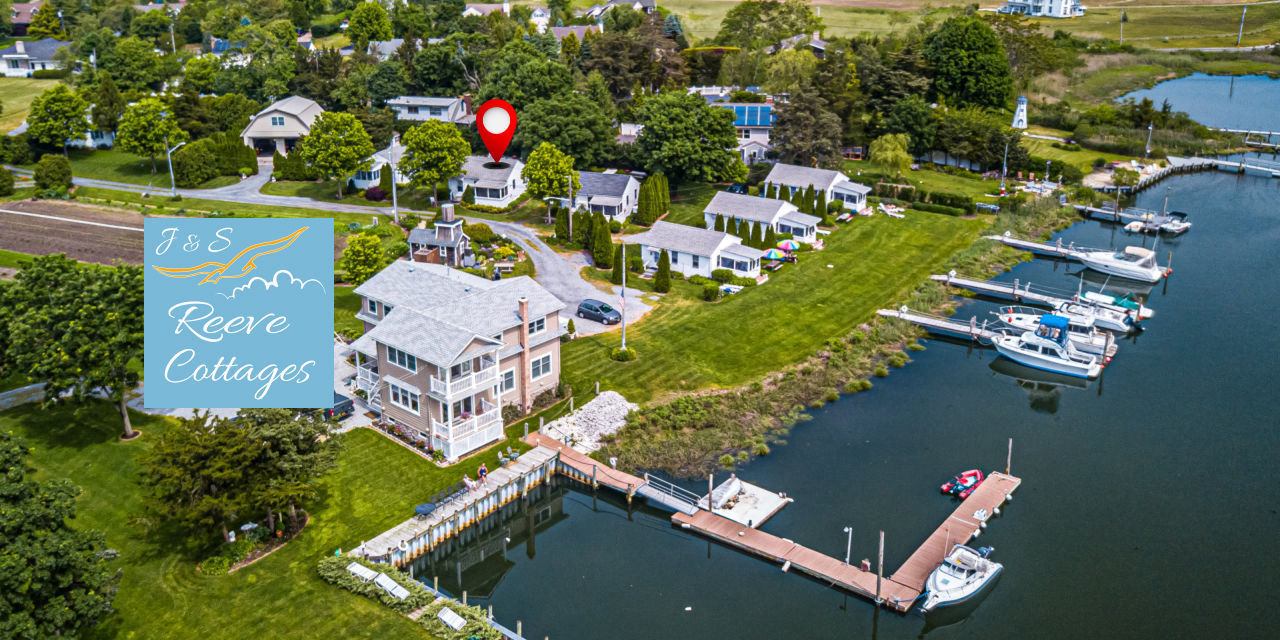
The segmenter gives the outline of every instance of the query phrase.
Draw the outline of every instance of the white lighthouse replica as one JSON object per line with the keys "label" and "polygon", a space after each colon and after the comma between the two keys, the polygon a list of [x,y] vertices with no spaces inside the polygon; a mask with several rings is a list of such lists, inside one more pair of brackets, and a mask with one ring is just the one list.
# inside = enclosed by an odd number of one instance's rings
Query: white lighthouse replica
{"label": "white lighthouse replica", "polygon": [[1026,97],[1019,97],[1016,110],[1011,124],[1012,128],[1024,130],[1028,128],[1027,101]]}

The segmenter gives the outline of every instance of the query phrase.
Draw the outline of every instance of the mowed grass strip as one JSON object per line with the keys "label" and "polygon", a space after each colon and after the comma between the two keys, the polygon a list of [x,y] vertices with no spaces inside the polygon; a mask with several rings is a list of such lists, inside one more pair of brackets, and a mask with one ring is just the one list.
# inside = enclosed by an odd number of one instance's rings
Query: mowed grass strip
{"label": "mowed grass strip", "polygon": [[712,304],[684,295],[663,301],[650,315],[627,329],[628,346],[637,350],[639,359],[625,364],[612,361],[607,354],[620,345],[618,331],[576,340],[562,347],[562,375],[576,388],[587,388],[598,380],[604,388],[617,390],[634,402],[645,402],[671,392],[740,385],[800,362],[814,354],[828,338],[842,337],[870,318],[877,308],[897,303],[953,253],[971,244],[987,223],[984,219],[966,219],[911,211],[902,221],[882,216],[859,218],[828,236],[826,250],[802,254],[798,265],[792,265],[771,276],[770,281]]}
{"label": "mowed grass strip", "polygon": [[[1032,156],[1059,161],[1076,166],[1087,174],[1092,170],[1094,161],[1098,158],[1104,158],[1107,162],[1116,161],[1128,161],[1133,159],[1127,156],[1084,149],[1078,151],[1056,148],[1051,141],[1024,137],[1022,143]],[[1043,167],[1039,168],[1043,171]]]}
{"label": "mowed grass strip", "polygon": [[0,102],[3,106],[3,110],[0,114],[0,132],[7,132],[16,128],[27,118],[31,102],[43,91],[57,84],[58,80],[46,79],[20,78],[0,78]]}
{"label": "mowed grass strip", "polygon": [[[106,531],[108,546],[121,552],[114,564],[124,572],[114,607],[118,611],[88,636],[95,638],[145,638],[255,640],[264,637],[310,640],[317,638],[423,639],[431,637],[411,621],[370,601],[323,582],[315,573],[316,561],[338,549],[348,549],[411,517],[413,507],[432,494],[458,481],[464,472],[473,473],[481,461],[495,469],[497,447],[444,470],[366,428],[340,435],[344,447],[335,470],[319,482],[319,497],[312,505],[312,521],[298,538],[265,559],[228,576],[208,577],[194,571],[197,564],[211,550],[193,545],[182,535],[163,526],[147,531],[141,518],[144,495],[137,458],[157,435],[174,426],[170,419],[134,412],[133,425],[144,433],[141,439],[122,444],[117,437],[121,427],[113,407],[100,403],[78,416],[69,408],[42,410],[35,404],[0,412],[0,429],[24,438],[35,450],[29,461],[37,470],[36,479],[66,478],[82,488],[75,525]],[[525,451],[527,447],[513,440],[507,444]],[[518,426],[507,431],[518,436]]]}
{"label": "mowed grass strip", "polygon": [[[1241,6],[1155,6],[1124,8],[1101,8],[1090,6],[1084,17],[1064,20],[1046,19],[1039,22],[1046,34],[1058,29],[1086,37],[1119,40],[1122,11],[1127,14],[1128,20],[1124,25],[1124,40],[1141,47],[1160,48],[1189,47],[1223,47],[1235,45],[1241,17]],[[1270,44],[1280,38],[1280,4],[1256,4],[1250,6],[1245,18],[1243,38],[1241,44],[1245,46]]]}

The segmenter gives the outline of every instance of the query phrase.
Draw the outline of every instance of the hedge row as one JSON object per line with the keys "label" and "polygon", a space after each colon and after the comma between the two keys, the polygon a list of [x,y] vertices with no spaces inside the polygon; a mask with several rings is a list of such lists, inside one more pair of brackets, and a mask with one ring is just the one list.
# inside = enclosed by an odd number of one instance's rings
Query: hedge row
{"label": "hedge row", "polygon": [[[321,578],[330,583],[352,592],[371,598],[396,611],[407,614],[430,604],[436,599],[427,589],[406,574],[389,565],[373,563],[353,556],[327,556],[320,561],[317,569]],[[408,590],[410,595],[404,600],[394,598],[372,582],[364,582],[353,575],[345,568],[353,561],[375,571],[384,573]]]}

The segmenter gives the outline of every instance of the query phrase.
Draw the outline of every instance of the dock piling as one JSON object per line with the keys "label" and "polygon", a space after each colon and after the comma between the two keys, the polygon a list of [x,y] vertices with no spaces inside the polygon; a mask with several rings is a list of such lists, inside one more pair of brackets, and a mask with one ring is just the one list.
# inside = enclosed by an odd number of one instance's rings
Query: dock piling
{"label": "dock piling", "polygon": [[884,547],[884,530],[879,531],[879,543],[876,588],[876,596],[875,600],[877,605],[881,604],[884,600],[881,596],[881,588],[883,577]]}
{"label": "dock piling", "polygon": [[521,636],[522,636],[522,621],[517,619],[516,624],[516,635]]}
{"label": "dock piling", "polygon": [[1011,463],[1012,449],[1013,439],[1011,436],[1008,440],[1008,448],[1005,475],[1011,475]]}
{"label": "dock piling", "polygon": [[467,606],[467,592],[468,591],[464,590],[462,596],[462,602],[463,606]]}

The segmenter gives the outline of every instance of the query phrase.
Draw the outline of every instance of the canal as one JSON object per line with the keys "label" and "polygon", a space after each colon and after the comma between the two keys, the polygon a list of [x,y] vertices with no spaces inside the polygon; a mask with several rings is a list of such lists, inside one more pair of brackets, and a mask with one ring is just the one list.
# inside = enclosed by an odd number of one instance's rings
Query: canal
{"label": "canal", "polygon": [[[487,538],[484,568],[469,547],[418,566],[417,575],[452,573],[447,586],[468,590],[471,603],[493,604],[499,621],[512,627],[521,619],[526,637],[559,640],[615,638],[1022,638],[1278,637],[1280,625],[1271,613],[1280,585],[1280,483],[1273,475],[1280,452],[1276,273],[1280,270],[1280,180],[1205,172],[1175,177],[1139,196],[1138,206],[1159,210],[1167,194],[1171,208],[1191,212],[1192,231],[1156,247],[1162,261],[1172,252],[1174,275],[1152,291],[1149,305],[1157,311],[1144,332],[1123,342],[1116,359],[1099,381],[1062,386],[997,362],[994,352],[934,340],[872,389],[818,409],[770,454],[736,470],[743,478],[796,499],[762,529],[840,558],[845,551],[845,526],[853,527],[852,560],[875,559],[878,531],[886,534],[886,574],[891,573],[955,507],[937,488],[952,474],[974,467],[1004,470],[1008,438],[1013,438],[1012,472],[1024,481],[1014,500],[974,544],[991,545],[1006,571],[978,605],[942,618],[879,612],[868,602],[674,529],[665,514],[633,509],[578,490],[551,490],[538,503],[511,516],[511,534]],[[999,277],[1075,290],[1077,268],[1036,260]],[[1121,246],[1145,241],[1108,224],[1082,221],[1061,234],[1065,241],[1092,246]],[[969,300],[955,317],[986,316],[999,305]]]}
{"label": "canal", "polygon": [[1150,98],[1158,109],[1166,99],[1174,110],[1188,113],[1194,120],[1213,127],[1275,131],[1280,128],[1280,103],[1275,98],[1280,92],[1280,79],[1263,75],[1225,76],[1196,73],[1191,75],[1162,82],[1149,89],[1141,89],[1121,96],[1120,100]]}

